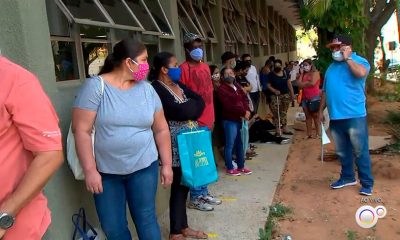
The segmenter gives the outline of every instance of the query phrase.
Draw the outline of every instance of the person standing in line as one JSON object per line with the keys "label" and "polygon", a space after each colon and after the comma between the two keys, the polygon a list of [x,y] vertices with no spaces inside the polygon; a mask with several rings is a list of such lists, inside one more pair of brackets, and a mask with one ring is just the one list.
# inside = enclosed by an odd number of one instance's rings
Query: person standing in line
{"label": "person standing in line", "polygon": [[45,233],[51,221],[50,212],[47,205],[47,200],[42,191],[48,181],[61,165],[63,160],[61,133],[58,124],[58,117],[50,101],[36,77],[25,69],[4,57],[0,56],[0,71],[1,75],[0,86],[0,194],[0,240],[40,240]]}
{"label": "person standing in line", "polygon": [[[201,116],[197,120],[200,126],[206,126],[211,131],[213,130],[215,119],[213,95],[213,84],[211,79],[211,75],[209,67],[206,63],[202,62],[203,56],[203,51],[202,49],[203,43],[201,39],[198,35],[191,33],[186,33],[184,37],[184,44],[186,59],[186,61],[180,65],[181,71],[181,79],[180,81],[193,91],[202,97],[205,103],[205,108]],[[188,207],[202,211],[211,211],[214,209],[212,205],[218,205],[222,203],[221,200],[210,194],[207,185],[196,188],[190,188],[190,202]]]}
{"label": "person standing in line", "polygon": [[269,73],[272,72],[274,64],[274,62],[270,57],[265,63],[264,68],[263,66],[260,72],[260,82],[262,87],[262,91],[266,100],[267,106],[268,104],[269,109],[271,109],[271,95],[273,95],[273,93],[269,90],[268,85],[268,81]]}
{"label": "person standing in line", "polygon": [[320,74],[315,67],[311,59],[307,59],[303,61],[303,66],[300,70],[300,76],[297,82],[297,86],[302,89],[302,96],[301,105],[305,114],[306,118],[307,135],[308,139],[312,139],[312,123],[314,122],[315,129],[317,138],[319,137],[321,129],[321,125],[319,121],[319,107],[321,98],[320,95],[319,83],[320,79]]}
{"label": "person standing in line", "polygon": [[236,55],[233,53],[229,51],[228,51],[224,53],[223,53],[221,57],[222,67],[221,66],[221,71],[225,68],[227,67],[233,69],[236,67]]}
{"label": "person standing in line", "polygon": [[335,145],[336,152],[339,157],[342,166],[341,171],[340,178],[329,186],[333,189],[339,189],[348,186],[352,186],[357,184],[354,168],[354,161],[357,168],[361,185],[360,194],[370,196],[373,192],[374,179],[371,170],[371,161],[369,153],[368,138],[368,128],[367,119],[365,86],[367,77],[370,70],[370,65],[367,60],[356,53],[352,51],[352,40],[350,36],[346,35],[336,35],[327,47],[331,49],[333,61],[326,71],[320,108],[319,112],[320,120],[323,120],[323,111],[326,105],[329,111],[330,123],[330,129]]}
{"label": "person standing in line", "polygon": [[260,96],[261,88],[260,81],[256,67],[252,64],[251,55],[249,54],[243,54],[241,58],[243,62],[244,61],[248,62],[250,65],[250,67],[246,76],[246,78],[250,84],[251,86],[251,90],[249,94],[253,104],[254,108],[255,115],[258,111],[259,104],[260,100]]}
{"label": "person standing in line", "polygon": [[[217,91],[218,97],[222,106],[222,113],[223,125],[225,136],[224,156],[226,169],[226,174],[231,176],[248,175],[252,173],[251,169],[245,168],[244,149],[240,131],[242,127],[242,119],[249,120],[251,116],[248,99],[242,88],[235,80],[235,74],[231,68],[223,68],[221,72],[222,82],[223,82]],[[237,168],[236,170],[232,162],[233,160],[232,155],[234,151],[236,155]]]}
{"label": "person standing in line", "polygon": [[[165,188],[171,185],[173,179],[171,145],[170,134],[160,99],[152,86],[145,81],[149,70],[147,50],[144,44],[133,39],[124,39],[116,44],[107,58],[99,75],[86,80],[78,93],[73,109],[72,118],[72,129],[74,133],[78,156],[84,171],[87,190],[94,194],[94,199],[97,213],[103,230],[108,240],[131,240],[131,234],[128,227],[126,212],[126,205],[128,205],[139,239],[144,240],[161,240],[161,234],[159,225],[157,221],[155,202],[158,182],[159,157],[162,163],[160,173],[161,183]],[[94,126],[96,130],[95,139],[93,147],[91,135]]]}
{"label": "person standing in line", "polygon": [[160,98],[164,109],[164,113],[167,120],[171,135],[172,149],[172,162],[174,177],[171,189],[171,194],[169,203],[170,211],[170,240],[182,240],[186,238],[205,239],[209,238],[203,231],[197,231],[189,228],[186,211],[186,202],[189,191],[189,188],[181,184],[182,176],[182,172],[177,140],[177,136],[181,131],[189,129],[191,123],[197,124],[196,119],[198,119],[204,110],[205,104],[202,97],[192,91],[180,82],[181,70],[178,66],[177,59],[173,54],[166,52],[160,52],[154,58],[153,63],[153,67],[149,75],[149,79]]}
{"label": "person standing in line", "polygon": [[274,120],[274,124],[276,128],[276,135],[280,137],[282,133],[286,135],[293,135],[293,133],[288,130],[287,125],[287,113],[290,103],[294,101],[294,95],[293,90],[290,79],[282,67],[282,62],[280,59],[276,59],[274,65],[274,71],[269,74],[268,77],[269,81],[268,86],[269,89],[274,95],[271,100],[271,110],[273,114]]}

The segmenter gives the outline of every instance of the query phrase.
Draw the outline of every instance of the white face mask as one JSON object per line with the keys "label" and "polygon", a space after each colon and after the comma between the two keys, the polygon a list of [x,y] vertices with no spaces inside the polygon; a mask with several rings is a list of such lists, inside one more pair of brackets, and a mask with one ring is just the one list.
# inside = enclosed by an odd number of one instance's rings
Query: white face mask
{"label": "white face mask", "polygon": [[305,66],[303,67],[305,68],[303,68],[305,72],[309,72],[311,70],[311,66],[309,65]]}
{"label": "white face mask", "polygon": [[342,52],[338,51],[333,51],[332,54],[332,58],[336,61],[340,62],[344,60],[344,56],[343,56]]}
{"label": "white face mask", "polygon": [[215,73],[217,74],[214,74],[210,77],[212,77],[212,80],[216,81],[220,79],[220,73]]}

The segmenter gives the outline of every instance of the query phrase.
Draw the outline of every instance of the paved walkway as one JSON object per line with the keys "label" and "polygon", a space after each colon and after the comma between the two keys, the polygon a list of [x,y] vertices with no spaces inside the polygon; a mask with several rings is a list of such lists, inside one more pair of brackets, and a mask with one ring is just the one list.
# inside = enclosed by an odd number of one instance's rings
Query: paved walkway
{"label": "paved walkway", "polygon": [[[259,155],[252,160],[246,162],[246,166],[253,170],[253,175],[233,177],[225,175],[222,166],[222,162],[219,162],[219,173],[220,178],[218,182],[210,187],[211,192],[222,199],[223,203],[215,208],[213,212],[204,212],[188,209],[188,214],[189,226],[195,229],[200,229],[209,234],[210,239],[233,240],[252,240],[258,239],[258,234],[259,228],[263,227],[266,221],[267,213],[265,210],[272,202],[274,194],[285,164],[290,144],[285,145],[269,144],[255,144],[258,146],[257,151]],[[168,239],[169,226],[168,211],[160,218],[160,223],[162,228],[164,239]]]}

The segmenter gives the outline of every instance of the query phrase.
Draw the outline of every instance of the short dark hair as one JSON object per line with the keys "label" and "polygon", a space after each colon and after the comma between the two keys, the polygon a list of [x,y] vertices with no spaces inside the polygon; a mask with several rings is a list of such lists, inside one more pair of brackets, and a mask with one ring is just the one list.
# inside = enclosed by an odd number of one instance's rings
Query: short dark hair
{"label": "short dark hair", "polygon": [[277,58],[274,62],[274,64],[279,63],[282,65],[282,60],[278,59]]}
{"label": "short dark hair", "polygon": [[247,53],[246,53],[241,56],[241,60],[244,61],[245,58],[250,57],[251,59],[251,55]]}
{"label": "short dark hair", "polygon": [[221,57],[222,64],[226,63],[229,59],[237,58],[235,57],[237,56],[233,53],[229,51],[228,51],[224,53],[223,53]]}
{"label": "short dark hair", "polygon": [[251,64],[249,62],[245,61],[238,61],[237,60],[236,65],[234,69],[236,71],[245,70],[246,68],[250,68],[251,66]]}
{"label": "short dark hair", "polygon": [[223,67],[220,72],[221,77],[223,77],[227,69],[233,69],[230,67]]}
{"label": "short dark hair", "polygon": [[215,65],[211,65],[209,66],[210,70],[210,73],[213,74],[215,70],[215,69],[219,68]]}
{"label": "short dark hair", "polygon": [[275,61],[276,57],[275,59],[275,55],[274,57],[273,55],[269,57],[269,60],[274,61]]}

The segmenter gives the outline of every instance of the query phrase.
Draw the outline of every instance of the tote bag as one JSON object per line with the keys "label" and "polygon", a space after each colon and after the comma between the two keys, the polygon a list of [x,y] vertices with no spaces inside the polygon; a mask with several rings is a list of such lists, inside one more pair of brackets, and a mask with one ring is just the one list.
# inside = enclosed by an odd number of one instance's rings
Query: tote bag
{"label": "tote bag", "polygon": [[182,173],[182,179],[181,184],[190,187],[199,187],[218,181],[218,175],[214,158],[211,140],[211,132],[207,129],[199,129],[194,131],[190,130],[184,131],[177,135],[178,145],[178,149],[180,158]]}
{"label": "tote bag", "polygon": [[[84,173],[77,155],[74,135],[72,131],[72,124],[70,124],[69,131],[68,131],[66,148],[67,150],[67,159],[70,169],[71,169],[76,180],[84,180],[85,178]],[[104,80],[100,77],[99,77],[101,84],[101,95],[103,95],[104,91]],[[92,146],[94,147],[94,143],[95,131],[94,126],[91,134],[92,142]],[[93,156],[94,154],[94,148],[93,149]]]}

